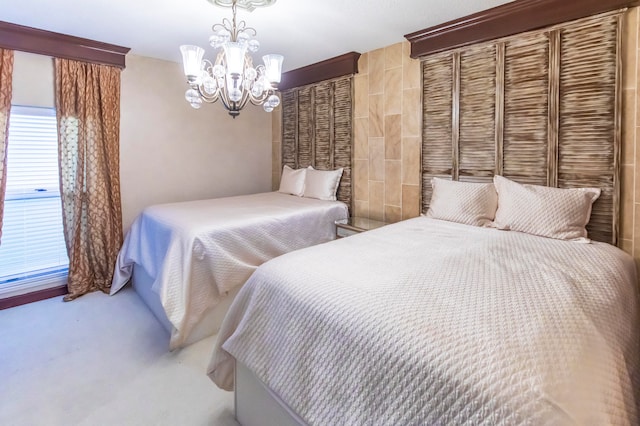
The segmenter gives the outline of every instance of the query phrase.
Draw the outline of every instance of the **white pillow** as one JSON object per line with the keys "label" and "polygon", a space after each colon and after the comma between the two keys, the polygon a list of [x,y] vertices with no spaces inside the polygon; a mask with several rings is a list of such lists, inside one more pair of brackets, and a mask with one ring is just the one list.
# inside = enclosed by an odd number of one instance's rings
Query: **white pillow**
{"label": "white pillow", "polygon": [[433,191],[427,217],[476,226],[490,226],[494,218],[498,205],[498,196],[493,184],[473,183],[446,180],[434,177],[431,181]]}
{"label": "white pillow", "polygon": [[285,165],[282,173],[281,180],[278,192],[299,196],[303,196],[304,192],[305,182],[305,178],[308,170],[303,168],[295,170],[286,165]]}
{"label": "white pillow", "polygon": [[494,176],[494,182],[498,195],[498,208],[495,219],[494,226],[500,229],[517,231],[557,239],[588,242],[586,227],[589,221],[593,202],[599,197],[601,190],[597,188],[580,188],[564,189],[533,185],[520,184],[500,176]]}
{"label": "white pillow", "polygon": [[336,200],[336,194],[343,171],[343,167],[333,171],[322,171],[313,169],[310,165],[307,169],[304,191],[304,197],[332,201]]}

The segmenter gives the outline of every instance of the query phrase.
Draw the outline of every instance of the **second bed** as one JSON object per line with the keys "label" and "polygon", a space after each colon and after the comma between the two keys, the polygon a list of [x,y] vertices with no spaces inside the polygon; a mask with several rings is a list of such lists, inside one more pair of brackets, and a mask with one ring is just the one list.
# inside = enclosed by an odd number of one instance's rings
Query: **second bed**
{"label": "second bed", "polygon": [[326,201],[273,192],[242,196],[150,206],[136,219],[127,235],[117,260],[111,294],[115,293],[131,280],[137,292],[171,334],[170,349],[175,349],[216,333],[227,308],[237,291],[259,265],[270,259],[294,250],[329,241],[335,238],[335,221],[348,217],[347,205],[339,201]]}

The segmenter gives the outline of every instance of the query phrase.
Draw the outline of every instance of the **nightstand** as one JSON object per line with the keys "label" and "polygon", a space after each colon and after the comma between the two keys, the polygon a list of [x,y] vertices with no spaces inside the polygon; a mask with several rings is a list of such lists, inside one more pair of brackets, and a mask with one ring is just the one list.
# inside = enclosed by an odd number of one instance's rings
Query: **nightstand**
{"label": "nightstand", "polygon": [[387,223],[366,218],[356,217],[348,217],[350,218],[335,221],[336,231],[336,237],[339,238],[347,237],[352,235],[374,229],[387,225]]}

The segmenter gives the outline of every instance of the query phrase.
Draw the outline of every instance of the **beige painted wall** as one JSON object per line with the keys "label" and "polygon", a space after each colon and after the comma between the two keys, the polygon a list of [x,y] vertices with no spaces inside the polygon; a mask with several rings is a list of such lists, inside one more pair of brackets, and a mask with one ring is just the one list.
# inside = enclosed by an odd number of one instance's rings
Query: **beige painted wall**
{"label": "beige painted wall", "polygon": [[[205,105],[199,110],[192,109],[183,98],[187,88],[180,64],[133,55],[127,55],[127,67],[122,74],[121,106],[120,167],[123,222],[125,231],[146,205],[269,191],[271,187],[271,116],[258,107],[249,104],[234,121],[219,104]],[[53,64],[50,57],[16,52],[14,69],[12,102],[15,104],[54,107]]]}
{"label": "beige painted wall", "polygon": [[122,74],[121,119],[121,186],[124,228],[128,228],[134,218],[143,208],[153,204],[262,192],[271,190],[271,116],[260,107],[248,105],[234,121],[218,103],[204,106],[199,110],[192,109],[183,97],[187,87],[180,64],[128,54],[126,68]]}
{"label": "beige painted wall", "polygon": [[53,61],[50,57],[22,52],[16,51],[14,54],[14,69],[12,81],[12,104],[26,106],[33,106],[53,108],[55,106],[54,95],[54,76]]}

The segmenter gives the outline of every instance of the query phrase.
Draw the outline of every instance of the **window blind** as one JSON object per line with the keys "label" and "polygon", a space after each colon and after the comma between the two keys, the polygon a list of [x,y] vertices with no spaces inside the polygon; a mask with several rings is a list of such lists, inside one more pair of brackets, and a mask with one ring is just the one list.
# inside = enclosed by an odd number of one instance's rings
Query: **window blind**
{"label": "window blind", "polygon": [[55,110],[50,108],[41,108],[18,106],[12,106],[10,116],[7,157],[7,181],[2,236],[0,243],[0,285],[63,271],[68,267],[68,259],[65,247],[59,187],[57,130]]}

